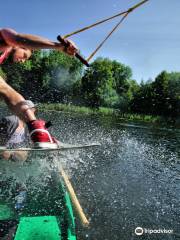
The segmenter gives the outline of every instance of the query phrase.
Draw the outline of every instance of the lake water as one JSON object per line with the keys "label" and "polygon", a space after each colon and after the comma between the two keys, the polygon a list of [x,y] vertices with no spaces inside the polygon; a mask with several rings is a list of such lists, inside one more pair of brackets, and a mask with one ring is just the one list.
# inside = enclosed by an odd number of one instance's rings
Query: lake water
{"label": "lake water", "polygon": [[[153,128],[152,125],[142,124],[136,124],[132,122],[122,122],[115,118],[82,116],[78,114],[68,114],[53,112],[49,112],[39,116],[51,121],[55,124],[53,125],[51,131],[60,141],[73,144],[82,143],[100,142],[102,146],[95,148],[64,153],[60,160],[68,173],[85,212],[90,220],[90,224],[89,228],[82,227],[78,219],[77,222],[77,234],[79,240],[105,240],[158,239],[180,239],[180,137],[180,130],[175,129],[157,128]],[[140,226],[144,231],[157,230],[168,230],[174,233],[145,233],[141,236],[135,235],[135,229]],[[30,172],[37,171],[37,167],[33,167]]]}

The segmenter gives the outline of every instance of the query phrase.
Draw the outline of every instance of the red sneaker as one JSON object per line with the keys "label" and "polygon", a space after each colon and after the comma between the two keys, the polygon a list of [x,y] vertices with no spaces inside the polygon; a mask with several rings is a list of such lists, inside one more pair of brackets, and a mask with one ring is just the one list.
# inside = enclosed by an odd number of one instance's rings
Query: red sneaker
{"label": "red sneaker", "polygon": [[30,122],[29,121],[28,126],[29,130],[31,139],[34,144],[34,147],[37,148],[57,148],[58,146],[57,140],[53,137],[52,137],[48,131],[46,126],[46,122],[42,120],[35,120]]}

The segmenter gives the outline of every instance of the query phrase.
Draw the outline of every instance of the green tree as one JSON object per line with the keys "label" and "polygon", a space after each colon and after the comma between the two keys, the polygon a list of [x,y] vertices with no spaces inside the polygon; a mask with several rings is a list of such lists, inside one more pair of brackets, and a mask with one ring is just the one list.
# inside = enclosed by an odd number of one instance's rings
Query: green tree
{"label": "green tree", "polygon": [[166,113],[168,116],[175,117],[180,117],[180,73],[178,72],[171,72],[173,73],[169,73],[168,92],[167,90],[168,101],[166,105],[167,107]]}
{"label": "green tree", "polygon": [[2,66],[2,70],[5,74],[6,76],[6,80],[8,84],[9,84],[15,89],[20,92],[21,92],[24,79],[28,71],[26,67],[27,65],[27,63],[15,63],[11,64],[11,60],[9,58]]}
{"label": "green tree", "polygon": [[169,76],[167,72],[165,71],[163,71],[157,76],[155,80],[152,84],[152,88],[154,93],[154,106],[153,110],[154,114],[165,115],[166,115],[166,111],[169,99],[168,96],[168,88]]}
{"label": "green tree", "polygon": [[[42,59],[41,70],[42,75],[41,79],[42,85],[46,93],[45,99],[47,99],[47,94],[49,94],[53,97],[52,101],[62,101],[65,99],[63,98],[68,98],[72,96],[74,84],[81,78],[83,69],[83,65],[75,58],[69,56],[61,52],[55,51],[50,51],[48,55],[47,55]],[[55,94],[52,93],[54,92]]]}
{"label": "green tree", "polygon": [[129,82],[127,81],[131,78],[132,73],[131,69],[116,61],[112,61],[107,58],[98,58],[91,64],[91,68],[87,69],[81,81],[82,93],[86,102],[86,104],[92,107],[96,107],[103,106],[121,108],[119,109],[125,108],[125,102],[127,103],[128,94],[126,96],[129,86]]}
{"label": "green tree", "polygon": [[1,67],[0,68],[0,75],[5,81],[7,77],[5,73]]}
{"label": "green tree", "polygon": [[167,117],[175,118],[179,116],[180,116],[180,73],[167,73],[166,71],[162,71],[155,79],[155,81],[149,81],[145,83],[141,82],[139,90],[135,91],[130,105],[133,112],[142,113],[146,114],[161,115]]}
{"label": "green tree", "polygon": [[114,81],[114,88],[119,95],[121,96],[122,94],[127,92],[129,88],[129,80],[131,79],[132,75],[132,71],[130,67],[126,66],[125,65],[120,63],[116,61],[112,61],[112,69]]}
{"label": "green tree", "polygon": [[152,85],[151,83],[147,83],[141,82],[140,86],[134,89],[136,90],[133,93],[133,95],[130,102],[130,110],[136,113],[151,114],[152,114],[153,108],[153,94]]}
{"label": "green tree", "polygon": [[84,76],[82,77],[81,84],[81,88],[82,94],[88,106],[93,107],[105,106],[107,105],[110,98],[114,97],[115,94],[116,96],[116,91],[114,95],[113,88],[113,80],[112,65],[110,60],[108,59],[98,58],[98,59],[94,61],[91,65],[85,72]]}

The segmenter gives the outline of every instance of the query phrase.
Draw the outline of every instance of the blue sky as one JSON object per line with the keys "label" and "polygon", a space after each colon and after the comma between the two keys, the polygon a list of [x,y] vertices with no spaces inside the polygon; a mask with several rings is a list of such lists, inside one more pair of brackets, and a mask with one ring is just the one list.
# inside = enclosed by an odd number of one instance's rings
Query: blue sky
{"label": "blue sky", "polygon": [[[180,17],[179,13],[180,5],[180,0],[148,0],[150,1],[130,14],[120,27],[104,45],[93,59],[99,56],[106,57],[117,60],[131,67],[133,71],[133,78],[140,82],[143,78],[145,81],[150,78],[154,79],[162,70],[173,71],[180,71]],[[79,0],[74,1],[70,0],[63,1],[57,0],[33,0],[29,1],[19,0],[7,0],[1,2],[1,24],[0,28],[7,27],[13,28],[19,32],[40,35],[55,41],[58,34],[63,35],[107,17],[111,16],[119,12],[126,10],[140,1],[136,0],[93,0],[89,1]],[[91,53],[118,21],[118,18],[108,23],[105,23],[85,32],[76,35],[70,38],[77,44],[84,56],[88,57]]]}

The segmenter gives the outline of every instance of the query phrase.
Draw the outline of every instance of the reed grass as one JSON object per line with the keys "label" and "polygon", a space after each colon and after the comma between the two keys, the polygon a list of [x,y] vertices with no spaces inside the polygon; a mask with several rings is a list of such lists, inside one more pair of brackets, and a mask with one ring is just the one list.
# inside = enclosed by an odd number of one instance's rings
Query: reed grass
{"label": "reed grass", "polygon": [[129,120],[136,121],[153,122],[151,123],[159,122],[163,121],[162,117],[158,116],[147,115],[130,113],[123,113],[118,110],[110,108],[101,107],[98,109],[92,109],[87,107],[71,105],[72,104],[64,104],[58,103],[50,104],[44,103],[38,105],[38,109],[39,109],[42,111],[58,111],[78,113],[88,115],[96,115],[111,116],[120,117],[118,118]]}

